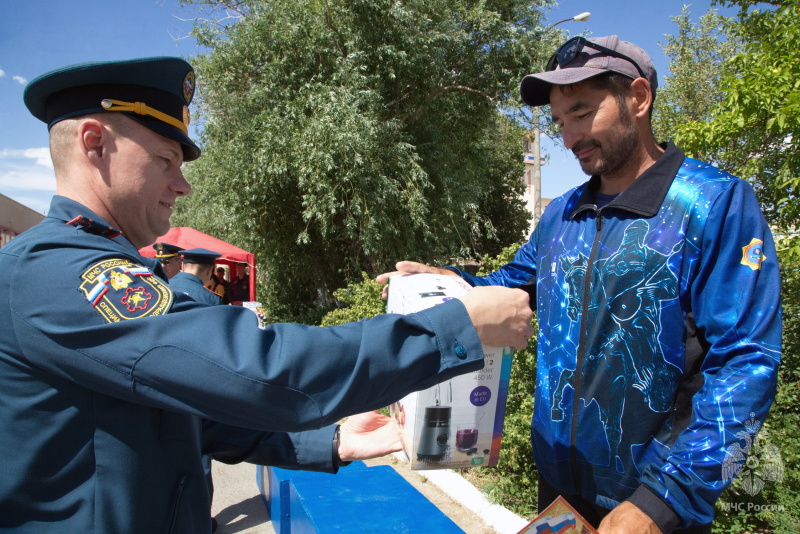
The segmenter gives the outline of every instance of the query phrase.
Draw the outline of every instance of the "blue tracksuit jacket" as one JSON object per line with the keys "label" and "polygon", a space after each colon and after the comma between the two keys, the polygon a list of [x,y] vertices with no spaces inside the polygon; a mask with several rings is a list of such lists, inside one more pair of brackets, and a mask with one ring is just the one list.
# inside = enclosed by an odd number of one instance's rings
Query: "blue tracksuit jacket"
{"label": "blue tracksuit jacket", "polygon": [[744,462],[741,454],[764,419],[775,394],[781,337],[779,269],[772,237],[749,184],[714,167],[688,158],[671,143],[661,159],[609,204],[598,210],[593,201],[598,177],[550,202],[528,243],[521,248],[512,262],[484,279],[460,273],[474,285],[496,284],[515,287],[528,283],[534,290],[539,323],[537,372],[532,440],[539,473],[562,494],[579,495],[607,509],[629,499],[654,518],[663,530],[712,522],[713,504]]}

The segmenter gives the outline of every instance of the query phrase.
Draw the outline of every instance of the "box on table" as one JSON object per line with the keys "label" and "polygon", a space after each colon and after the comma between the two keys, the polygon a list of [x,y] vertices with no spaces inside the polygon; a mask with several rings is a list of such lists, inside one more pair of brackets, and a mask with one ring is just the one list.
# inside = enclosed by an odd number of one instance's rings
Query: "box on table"
{"label": "box on table", "polygon": [[[405,453],[414,470],[492,466],[498,463],[512,361],[511,349],[483,346],[485,367],[478,371],[441,382],[435,386],[409,395],[390,406],[390,413],[401,427]],[[390,279],[388,294],[387,313],[408,314],[428,308],[467,293],[472,287],[459,277],[431,274],[398,275]]]}

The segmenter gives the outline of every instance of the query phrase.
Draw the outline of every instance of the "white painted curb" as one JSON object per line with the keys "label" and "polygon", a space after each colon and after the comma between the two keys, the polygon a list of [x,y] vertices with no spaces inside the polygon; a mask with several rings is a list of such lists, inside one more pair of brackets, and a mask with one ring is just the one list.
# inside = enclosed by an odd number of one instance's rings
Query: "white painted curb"
{"label": "white painted curb", "polygon": [[[418,475],[423,476],[437,486],[445,493],[468,509],[474,512],[488,525],[492,527],[501,534],[516,534],[530,522],[502,506],[490,503],[483,493],[482,493],[454,470],[444,469],[442,470],[433,470],[415,471]],[[399,461],[407,462],[404,453],[393,453]]]}

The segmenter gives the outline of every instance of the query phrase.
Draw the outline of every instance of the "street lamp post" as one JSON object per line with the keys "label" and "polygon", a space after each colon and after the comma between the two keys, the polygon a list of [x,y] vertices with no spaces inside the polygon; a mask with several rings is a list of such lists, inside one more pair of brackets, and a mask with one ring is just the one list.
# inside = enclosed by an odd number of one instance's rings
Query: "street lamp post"
{"label": "street lamp post", "polygon": [[[531,231],[538,222],[541,216],[541,160],[540,131],[538,125],[538,108],[534,107],[533,112],[534,129],[531,147],[531,151],[533,155],[531,174],[531,191],[533,198],[532,214],[533,218],[531,226]],[[550,29],[562,23],[572,21],[585,21],[589,19],[591,14],[590,12],[584,12],[573,17],[561,20],[550,25],[545,29]]]}

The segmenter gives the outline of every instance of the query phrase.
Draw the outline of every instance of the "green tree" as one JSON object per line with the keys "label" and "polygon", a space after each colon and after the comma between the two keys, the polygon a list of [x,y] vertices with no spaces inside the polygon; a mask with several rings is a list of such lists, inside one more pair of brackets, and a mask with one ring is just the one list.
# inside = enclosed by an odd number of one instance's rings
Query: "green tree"
{"label": "green tree", "polygon": [[[729,27],[739,41],[747,43],[743,50],[724,63],[718,91],[724,96],[710,111],[708,119],[689,122],[678,129],[677,140],[687,153],[709,160],[726,170],[749,181],[755,188],[768,220],[777,230],[794,230],[800,217],[800,139],[797,133],[800,126],[800,49],[796,46],[800,33],[800,0],[769,2],[769,9],[756,9],[761,2],[739,0],[735,2],[719,2],[724,5],[738,5],[741,9],[736,23]],[[789,247],[794,256],[800,255],[800,242],[794,240]]]}
{"label": "green tree", "polygon": [[185,4],[225,10],[233,19],[213,15],[196,25],[197,40],[211,51],[193,60],[198,72],[202,158],[186,167],[195,191],[179,204],[174,223],[191,225],[257,253],[259,266],[259,297],[274,318],[300,320],[317,306],[330,304],[330,291],[358,278],[360,272],[380,272],[402,257],[433,263],[497,253],[505,246],[523,239],[528,216],[520,199],[522,129],[499,111],[517,105],[520,77],[545,60],[555,33],[541,31],[542,9],[551,1],[495,0],[246,0],[236,1],[186,0]]}
{"label": "green tree", "polygon": [[722,100],[723,94],[719,88],[723,64],[739,51],[742,46],[733,33],[727,30],[732,20],[717,14],[716,10],[711,9],[699,19],[698,23],[692,23],[688,5],[684,6],[681,14],[672,18],[677,26],[676,35],[667,35],[665,43],[658,43],[669,60],[669,72],[664,77],[663,87],[659,88],[654,106],[653,128],[658,140],[674,140],[679,126],[692,121],[703,121],[709,118],[712,108]]}

